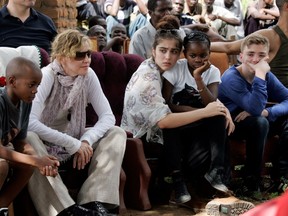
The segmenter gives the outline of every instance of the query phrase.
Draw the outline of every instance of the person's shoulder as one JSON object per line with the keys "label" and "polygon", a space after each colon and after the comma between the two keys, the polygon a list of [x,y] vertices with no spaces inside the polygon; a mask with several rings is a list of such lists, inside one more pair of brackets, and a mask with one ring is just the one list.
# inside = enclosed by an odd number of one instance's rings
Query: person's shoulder
{"label": "person's shoulder", "polygon": [[[217,12],[224,15],[225,16],[229,16],[227,15],[234,17],[233,13],[227,9],[220,6],[214,6],[217,7]],[[213,9],[214,11],[214,7],[213,5]]]}
{"label": "person's shoulder", "polygon": [[181,73],[182,74],[186,72],[187,71],[189,72],[187,61],[187,59],[185,58],[181,59],[179,59],[173,67],[168,70],[164,72],[164,74],[166,73],[177,76]]}
{"label": "person's shoulder", "polygon": [[95,71],[90,67],[89,66],[87,75],[90,80],[91,76],[92,78],[97,77]]}
{"label": "person's shoulder", "polygon": [[132,37],[131,36],[131,41],[134,41],[139,38],[145,37],[148,33],[148,28],[147,24],[144,26],[143,26],[136,31],[134,33]]}
{"label": "person's shoulder", "polygon": [[266,75],[266,80],[270,81],[268,82],[274,81],[272,82],[277,82],[278,84],[278,81],[280,85],[280,82],[282,86],[283,85],[273,72],[269,71]]}
{"label": "person's shoulder", "polygon": [[5,4],[4,6],[0,8],[0,17],[6,17],[4,16],[10,15],[7,9],[7,7]]}
{"label": "person's shoulder", "polygon": [[32,15],[36,16],[35,15],[39,18],[39,19],[44,20],[48,22],[52,22],[53,23],[52,19],[50,17],[43,13],[35,9],[31,8],[31,11]]}
{"label": "person's shoulder", "polygon": [[174,74],[178,73],[177,74],[182,72],[181,67],[182,69],[183,65],[185,65],[183,61],[185,59],[179,59],[175,64],[175,65],[168,70],[166,70],[163,74],[169,73],[170,74]]}
{"label": "person's shoulder", "polygon": [[137,34],[142,34],[144,32],[148,32],[150,28],[151,27],[147,24],[143,26],[137,30],[134,34],[139,33]]}
{"label": "person's shoulder", "polygon": [[140,65],[137,70],[138,73],[145,73],[153,71],[154,72],[158,72],[157,67],[155,63],[152,59],[151,57],[149,58],[144,60]]}
{"label": "person's shoulder", "polygon": [[179,59],[176,63],[175,66],[178,67],[182,67],[187,65],[187,59],[185,58],[181,58],[183,59]]}
{"label": "person's shoulder", "polygon": [[53,80],[54,82],[54,74],[51,64],[53,63],[51,63],[46,66],[42,68],[41,69],[43,76],[42,80],[43,82],[44,78],[49,80]]}
{"label": "person's shoulder", "polygon": [[251,34],[259,34],[266,37],[266,39],[267,37],[270,43],[270,51],[274,48],[275,40],[278,40],[276,39],[280,37],[279,36],[278,33],[274,30],[275,26],[274,28],[270,28],[258,30],[258,31]]}
{"label": "person's shoulder", "polygon": [[209,69],[208,67],[207,71],[210,69],[210,71],[219,71],[220,72],[219,68],[212,64],[211,65]]}
{"label": "person's shoulder", "polygon": [[258,30],[258,31],[251,34],[260,34],[264,36],[268,37],[268,39],[272,37],[272,38],[277,34],[275,30],[272,28],[266,28],[268,29],[264,29]]}
{"label": "person's shoulder", "polygon": [[225,71],[221,77],[222,81],[223,80],[227,79],[229,82],[229,79],[233,79],[237,77],[234,75],[238,73],[238,71],[235,66],[232,66],[230,67]]}

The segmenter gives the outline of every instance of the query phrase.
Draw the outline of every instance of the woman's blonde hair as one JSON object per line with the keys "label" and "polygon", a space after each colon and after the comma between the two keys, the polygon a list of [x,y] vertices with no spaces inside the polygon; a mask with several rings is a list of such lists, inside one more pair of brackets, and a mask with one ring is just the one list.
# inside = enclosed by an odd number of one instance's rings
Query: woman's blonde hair
{"label": "woman's blonde hair", "polygon": [[53,61],[56,57],[62,56],[71,57],[75,57],[77,51],[79,51],[84,43],[88,43],[91,50],[91,42],[88,36],[87,36],[83,34],[79,31],[77,30],[73,30],[69,29],[64,31],[56,36],[52,44],[52,49],[51,56]]}

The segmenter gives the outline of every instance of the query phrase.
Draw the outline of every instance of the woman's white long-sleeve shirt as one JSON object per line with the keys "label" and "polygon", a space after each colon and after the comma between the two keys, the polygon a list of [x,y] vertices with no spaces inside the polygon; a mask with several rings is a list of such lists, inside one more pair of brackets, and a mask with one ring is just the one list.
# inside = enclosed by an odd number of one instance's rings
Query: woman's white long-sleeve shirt
{"label": "woman's white long-sleeve shirt", "polygon": [[95,127],[88,128],[79,140],[64,133],[68,123],[67,118],[67,111],[59,110],[59,111],[55,120],[53,123],[53,126],[49,127],[42,123],[40,120],[41,115],[45,107],[45,103],[51,91],[52,87],[54,83],[54,76],[49,65],[42,69],[43,77],[37,93],[35,99],[34,99],[30,116],[28,130],[36,133],[41,139],[60,146],[64,147],[68,153],[72,155],[77,152],[81,145],[81,141],[84,140],[88,141],[90,145],[98,141],[111,127],[115,125],[115,118],[113,114],[109,103],[106,97],[103,92],[99,81],[94,71],[90,67],[87,74],[88,78],[87,93],[88,93],[87,98],[88,102],[91,103],[95,111],[98,116],[98,120],[94,126]]}

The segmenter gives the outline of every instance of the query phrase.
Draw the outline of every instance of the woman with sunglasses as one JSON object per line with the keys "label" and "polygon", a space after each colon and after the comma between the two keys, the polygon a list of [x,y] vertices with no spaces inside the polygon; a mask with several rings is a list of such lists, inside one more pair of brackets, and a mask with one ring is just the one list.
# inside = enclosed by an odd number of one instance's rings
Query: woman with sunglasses
{"label": "woman with sunglasses", "polygon": [[[88,175],[81,187],[77,197],[77,205],[71,197],[65,185],[59,175],[54,179],[44,177],[35,172],[28,184],[30,194],[39,215],[61,216],[66,215],[107,215],[106,208],[116,208],[119,204],[119,180],[122,161],[125,149],[126,134],[121,128],[114,126],[115,119],[108,102],[102,90],[98,79],[94,71],[89,67],[91,60],[91,43],[88,37],[75,30],[67,30],[57,35],[52,44],[52,62],[42,70],[43,78],[32,107],[29,123],[29,130],[28,139],[39,155],[51,154],[58,158],[61,163],[59,169],[64,168],[68,172],[76,172],[76,175]],[[85,128],[86,122],[86,105],[90,102],[99,118],[93,128]]]}
{"label": "woman with sunglasses", "polygon": [[[133,75],[128,83],[125,94],[123,115],[121,125],[122,128],[133,133],[134,137],[142,138],[143,142],[150,142],[163,144],[163,153],[160,170],[163,171],[162,176],[172,175],[172,177],[176,203],[185,203],[191,199],[182,175],[182,159],[185,166],[198,161],[188,156],[195,153],[190,151],[195,149],[188,146],[199,145],[193,143],[194,138],[189,136],[190,131],[185,128],[189,128],[189,124],[211,117],[217,116],[222,117],[223,127],[225,129],[224,121],[227,114],[224,105],[218,101],[211,102],[204,107],[199,109],[186,112],[173,113],[162,96],[162,91],[163,73],[172,68],[176,63],[180,55],[182,48],[182,40],[177,30],[168,28],[169,25],[165,25],[166,29],[158,29],[155,36],[152,52],[152,57],[144,61]],[[209,131],[202,127],[200,128],[206,132],[206,138],[213,132]],[[227,186],[221,184],[222,191],[228,192]],[[225,134],[223,129],[223,134],[218,135],[224,139]],[[221,145],[224,145],[224,140],[218,140],[222,142]],[[201,153],[203,148],[199,148]]]}

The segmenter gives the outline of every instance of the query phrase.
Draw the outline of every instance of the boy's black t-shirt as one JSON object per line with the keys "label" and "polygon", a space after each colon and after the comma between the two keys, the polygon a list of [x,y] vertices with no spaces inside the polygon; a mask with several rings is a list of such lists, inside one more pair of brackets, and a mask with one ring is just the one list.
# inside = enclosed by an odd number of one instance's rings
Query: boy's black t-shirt
{"label": "boy's black t-shirt", "polygon": [[18,140],[25,139],[27,135],[27,132],[30,112],[31,110],[32,103],[26,103],[22,101],[20,101],[19,107],[16,107],[11,101],[7,94],[6,88],[0,88],[0,136],[2,143],[5,147],[8,143],[14,140]]}

